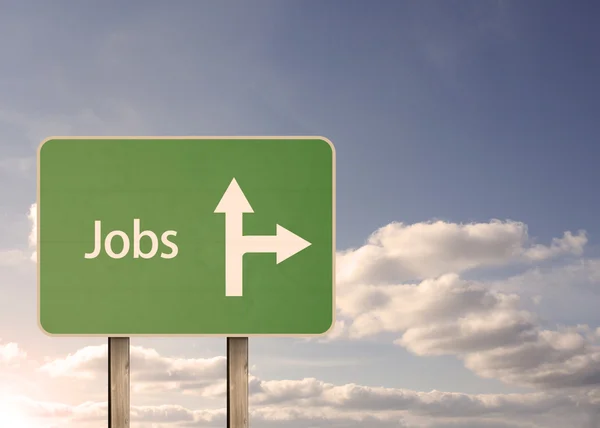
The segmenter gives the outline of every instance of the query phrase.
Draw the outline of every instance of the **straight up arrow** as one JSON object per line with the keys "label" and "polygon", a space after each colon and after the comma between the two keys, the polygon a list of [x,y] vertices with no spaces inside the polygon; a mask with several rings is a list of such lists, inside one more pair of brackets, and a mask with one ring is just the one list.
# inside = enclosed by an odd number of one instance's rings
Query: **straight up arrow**
{"label": "straight up arrow", "polygon": [[243,236],[243,214],[254,212],[243,192],[234,177],[229,185],[214,212],[225,214],[225,264],[226,296],[243,296],[243,255],[247,253],[276,253],[276,264],[280,263],[311,245],[312,244],[278,224],[275,236]]}

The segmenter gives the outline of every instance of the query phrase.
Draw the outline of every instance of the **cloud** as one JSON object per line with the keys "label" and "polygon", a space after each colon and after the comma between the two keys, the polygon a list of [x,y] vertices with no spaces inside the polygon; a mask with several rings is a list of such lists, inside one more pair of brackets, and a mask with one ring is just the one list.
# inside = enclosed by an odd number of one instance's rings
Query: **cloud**
{"label": "cloud", "polygon": [[447,273],[460,273],[476,268],[498,266],[513,262],[523,262],[540,261],[564,255],[581,255],[587,242],[586,232],[580,231],[575,235],[570,232],[565,232],[562,238],[554,238],[549,246],[538,244],[532,245],[526,225],[520,222],[492,220],[488,223],[457,224],[440,221],[407,225],[403,223],[392,223],[379,229],[373,233],[362,247],[340,252],[337,259],[337,279],[340,284],[351,283],[384,283],[415,280],[435,277]]}
{"label": "cloud", "polygon": [[556,266],[540,267],[536,267],[510,277],[490,282],[490,286],[499,290],[518,292],[522,294],[542,293],[551,290],[556,291],[563,290],[571,294],[575,289],[579,291],[596,291],[600,282],[600,259],[585,259],[581,258],[569,263]]}
{"label": "cloud", "polygon": [[30,232],[28,238],[29,247],[33,249],[33,252],[30,257],[32,261],[37,262],[37,203],[33,203],[30,207],[28,214],[28,219],[30,222],[31,227]]}
{"label": "cloud", "polygon": [[562,238],[553,238],[550,246],[546,246],[539,244],[533,246],[525,250],[523,254],[527,259],[535,261],[545,260],[565,254],[581,255],[587,242],[587,237],[585,231],[580,231],[574,236],[571,231],[566,231]]}
{"label": "cloud", "polygon": [[492,348],[482,352],[465,355],[465,365],[481,376],[500,379],[508,383],[537,386],[545,388],[563,388],[600,385],[600,349],[597,332],[592,332],[588,327],[564,328],[557,331],[536,329],[533,339],[508,346]]}
{"label": "cloud", "polygon": [[[419,356],[440,355],[453,355],[463,360],[466,367],[483,377],[497,379],[512,384],[549,388],[564,388],[600,385],[600,344],[598,334],[588,326],[562,327],[551,330],[532,312],[525,310],[519,293],[502,291],[501,282],[467,281],[457,274],[471,269],[517,262],[535,262],[565,255],[581,255],[587,240],[584,231],[574,235],[567,231],[562,238],[555,238],[549,246],[531,245],[526,226],[522,223],[493,221],[489,223],[463,225],[440,222],[409,225],[393,223],[376,231],[363,247],[342,253],[338,259],[340,286],[336,295],[340,322],[327,340],[344,339],[357,340],[384,334],[396,335],[394,342]],[[588,278],[597,278],[589,268],[597,265],[589,262],[586,271]],[[512,291],[521,291],[526,284],[521,284]],[[413,278],[423,278],[419,283],[410,283]]]}
{"label": "cloud", "polygon": [[6,267],[17,266],[28,259],[28,255],[24,252],[20,250],[0,250],[0,267]]}
{"label": "cloud", "polygon": [[[519,295],[489,291],[484,285],[471,281],[465,281],[455,274],[447,274],[438,278],[425,280],[418,284],[378,285],[356,285],[342,289],[338,296],[338,311],[346,319],[347,331],[352,338],[359,338],[384,332],[400,333],[424,326],[439,326],[444,325],[448,328],[458,322],[463,322],[463,332],[475,341],[478,332],[486,329],[484,324],[473,325],[468,329],[469,316],[475,316],[505,325],[502,315],[518,314]],[[525,313],[519,313],[524,323],[530,323]]]}
{"label": "cloud", "polygon": [[[37,260],[37,253],[36,249],[37,245],[37,204],[33,203],[30,207],[27,216],[30,223],[30,232],[28,238],[28,242],[29,248],[33,250],[31,254],[26,251],[18,249],[0,250],[0,267],[7,267],[18,266],[29,260],[36,262]],[[2,168],[1,164],[0,168]]]}
{"label": "cloud", "polygon": [[[587,427],[584,423],[597,415],[593,395],[556,395],[545,393],[513,394],[464,394],[435,391],[421,392],[390,388],[380,388],[350,384],[337,386],[314,379],[265,381],[255,379],[251,388],[250,419],[251,426],[260,427],[354,427],[447,427],[456,426],[489,427],[533,427],[556,428],[564,426]],[[131,406],[131,421],[133,427],[216,427],[225,425],[226,410],[222,408],[195,410],[173,404],[149,406]],[[77,405],[32,400],[26,397],[11,397],[8,401],[28,417],[46,420],[66,426],[86,427],[107,417],[107,405],[103,402],[87,402]]]}
{"label": "cloud", "polygon": [[38,369],[52,377],[70,377],[87,380],[95,378],[98,373],[105,373],[107,369],[107,345],[101,345],[97,346],[89,346],[81,349],[72,354],[68,354],[65,358],[58,358],[47,362]]}
{"label": "cloud", "polygon": [[405,410],[424,415],[443,417],[483,416],[499,412],[528,414],[545,412],[551,408],[572,405],[571,399],[565,396],[557,397],[544,393],[493,395],[472,395],[460,393],[434,391],[428,392],[421,392],[395,388],[373,387],[351,384],[338,386],[315,379],[309,378],[300,380],[282,380],[264,381],[254,378],[250,385],[251,403],[272,406],[300,405],[311,407],[326,407],[367,412],[399,410]]}
{"label": "cloud", "polygon": [[337,331],[337,338],[359,339],[384,333],[393,333],[397,335],[395,343],[420,356],[437,355],[454,355],[464,360],[466,367],[483,377],[499,379],[507,383],[548,388],[559,388],[600,384],[600,352],[597,333],[587,326],[546,330],[536,314],[520,309],[520,296],[490,290],[485,284],[461,279],[457,274],[447,274],[435,279],[425,280],[418,284],[378,285],[356,285],[345,288],[338,294],[338,309],[344,320],[343,332]]}
{"label": "cloud", "polygon": [[[35,400],[25,396],[18,396],[12,395],[7,397],[0,396],[0,408],[5,407],[9,407],[13,409],[13,413],[18,414],[21,418],[29,421],[37,419],[49,420],[55,423],[72,421],[76,420],[87,421],[96,421],[106,418],[106,413],[107,407],[106,403],[89,402],[85,402],[78,405],[71,405],[64,403]],[[2,420],[0,414],[0,421]]]}
{"label": "cloud", "polygon": [[0,341],[0,366],[5,365],[13,366],[14,365],[19,365],[20,362],[27,357],[27,353],[21,349],[17,343],[11,342],[5,344],[1,343],[1,338]]}
{"label": "cloud", "polygon": [[[561,427],[568,422],[573,426],[586,427],[590,425],[574,425],[573,421],[593,419],[600,408],[600,387],[583,390],[563,390],[513,394],[472,394],[436,391],[425,392],[396,388],[377,387],[353,384],[338,385],[311,378],[292,380],[265,380],[251,375],[249,381],[250,404],[253,426],[316,427],[340,426],[351,427],[442,427],[461,426],[494,427]],[[224,399],[223,392],[214,385],[225,385],[225,357],[220,357],[202,359],[161,356],[155,349],[132,347],[132,387],[135,393],[139,385],[145,393],[161,393],[167,390],[198,394],[208,398]],[[132,406],[132,421],[139,427],[153,426],[178,427],[203,427],[222,426],[225,414],[225,409],[191,410],[181,406],[164,404],[159,406]],[[72,354],[47,363],[40,369],[54,376],[67,376],[85,380],[106,373],[106,345],[83,348]],[[38,417],[64,418],[74,421],[96,420],[105,417],[106,403],[86,403],[76,406],[55,405],[51,403],[37,403],[27,399],[28,414]],[[573,344],[556,336],[557,346],[566,349],[573,348]]]}
{"label": "cloud", "polygon": [[[0,267],[12,267],[21,265],[29,260],[36,262],[37,260],[37,211],[37,204],[33,203],[30,207],[27,216],[30,223],[30,232],[28,238],[28,247],[33,250],[32,254],[25,250],[18,249],[0,250]],[[1,164],[0,168],[2,168]]]}
{"label": "cloud", "polygon": [[[225,394],[226,389],[224,377],[226,372],[226,357],[192,359],[161,356],[156,350],[135,346],[130,348],[132,371],[132,388],[137,393],[163,392],[173,390],[209,396]],[[41,366],[39,370],[53,377],[68,377],[80,379],[92,379],[98,376],[104,376],[106,372],[108,345],[103,345],[86,347],[64,357],[47,362]]]}

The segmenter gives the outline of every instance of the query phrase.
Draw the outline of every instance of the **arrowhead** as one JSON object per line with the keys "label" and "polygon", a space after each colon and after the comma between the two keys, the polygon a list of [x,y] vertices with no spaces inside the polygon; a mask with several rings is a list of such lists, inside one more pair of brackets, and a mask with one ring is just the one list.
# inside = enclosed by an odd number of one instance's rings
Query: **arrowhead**
{"label": "arrowhead", "polygon": [[311,243],[283,227],[277,224],[276,234],[278,239],[278,248],[276,258],[276,263],[278,264],[291,257],[311,245]]}
{"label": "arrowhead", "polygon": [[243,192],[234,177],[223,195],[214,212],[217,213],[230,213],[235,212],[240,213],[252,213],[254,212]]}

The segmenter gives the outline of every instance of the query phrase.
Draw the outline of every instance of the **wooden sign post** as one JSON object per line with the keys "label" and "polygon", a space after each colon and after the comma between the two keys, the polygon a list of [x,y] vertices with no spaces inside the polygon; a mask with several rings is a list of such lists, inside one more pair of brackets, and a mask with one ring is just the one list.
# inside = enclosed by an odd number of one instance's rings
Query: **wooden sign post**
{"label": "wooden sign post", "polygon": [[[108,397],[108,428],[130,428],[130,338],[108,338],[108,376],[109,380]],[[249,423],[248,359],[248,337],[228,337],[227,342],[227,428],[249,428]]]}
{"label": "wooden sign post", "polygon": [[249,424],[248,398],[249,394],[248,389],[248,337],[227,337],[227,428],[248,428]]}
{"label": "wooden sign post", "polygon": [[113,338],[109,337],[108,344],[108,428],[130,428],[130,339],[126,337]]}

